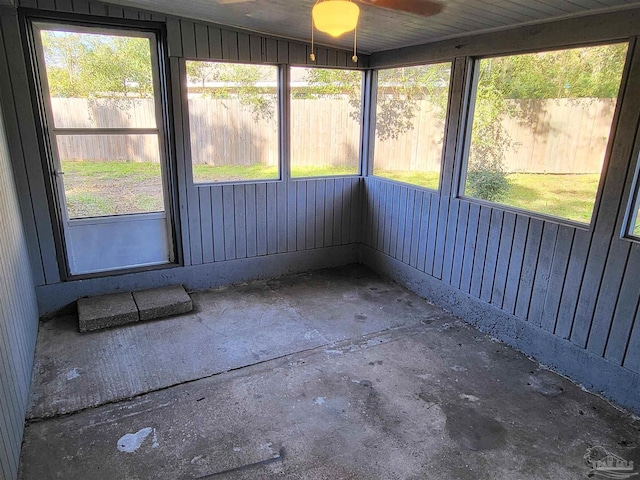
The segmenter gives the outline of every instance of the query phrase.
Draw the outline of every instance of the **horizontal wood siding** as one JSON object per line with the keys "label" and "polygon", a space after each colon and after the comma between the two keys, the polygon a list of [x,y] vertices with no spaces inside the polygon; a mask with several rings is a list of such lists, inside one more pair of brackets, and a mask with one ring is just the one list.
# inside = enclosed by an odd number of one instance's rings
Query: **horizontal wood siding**
{"label": "horizontal wood siding", "polygon": [[25,415],[27,406],[37,331],[38,317],[34,286],[29,263],[26,240],[19,213],[3,119],[0,113],[0,250],[2,254],[0,258],[0,478],[8,480],[17,478],[18,465]]}

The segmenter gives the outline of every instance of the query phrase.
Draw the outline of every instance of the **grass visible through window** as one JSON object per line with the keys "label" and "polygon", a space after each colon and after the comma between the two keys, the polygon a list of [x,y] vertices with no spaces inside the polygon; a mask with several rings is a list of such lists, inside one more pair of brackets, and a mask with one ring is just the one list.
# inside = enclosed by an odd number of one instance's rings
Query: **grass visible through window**
{"label": "grass visible through window", "polygon": [[244,166],[231,165],[225,166],[193,165],[193,179],[194,183],[206,183],[255,180],[278,179],[278,166],[268,166],[257,164],[256,165]]}
{"label": "grass visible through window", "polygon": [[[548,215],[572,220],[583,223],[590,223],[591,215],[594,198],[594,193],[597,189],[600,174],[566,175],[536,174],[511,174],[506,176],[509,184],[509,189],[502,202],[507,205]],[[385,177],[400,181],[413,183],[419,186],[430,188],[437,188],[438,173],[415,173],[386,171]],[[636,234],[640,234],[640,229],[636,228]]]}
{"label": "grass visible through window", "polygon": [[[112,215],[120,211],[163,211],[160,169],[159,164],[126,162],[70,162],[63,162],[64,176],[69,211],[72,218]],[[599,174],[571,175],[529,174],[511,174],[507,176],[510,186],[505,203],[516,207],[589,224],[594,197],[593,192],[597,189]],[[257,178],[273,178],[278,168],[261,165],[253,165],[248,167],[232,166],[213,166],[199,165],[194,167],[195,180],[215,178],[220,182],[253,180]],[[436,172],[407,172],[385,171],[385,177],[402,182],[409,182],[426,188],[437,189],[440,175]],[[354,174],[352,167],[294,167],[296,177],[316,177]],[[640,221],[636,221],[634,235],[640,235]]]}
{"label": "grass visible through window", "polygon": [[70,218],[80,218],[160,211],[164,210],[160,164],[151,163],[115,162],[95,162],[63,161],[62,166],[64,173],[64,181],[68,213]]}
{"label": "grass visible through window", "polygon": [[[135,213],[163,211],[162,183],[159,164],[138,162],[96,162],[66,161],[61,165],[65,173],[64,180],[69,218],[80,218],[115,215],[125,213]],[[279,173],[276,166],[255,165],[247,166],[219,166],[197,165],[193,169],[195,182],[210,182],[212,178],[217,182],[240,181],[252,181],[258,179],[275,179]],[[358,174],[350,167],[330,166],[310,167],[301,166],[293,168],[294,177],[315,177]]]}
{"label": "grass visible through window", "polygon": [[439,172],[422,172],[395,170],[384,170],[376,169],[374,175],[402,182],[437,190],[439,186],[439,179],[440,175]]}
{"label": "grass visible through window", "polygon": [[519,208],[553,216],[564,218],[584,223],[590,223],[595,198],[593,193],[597,191],[600,174],[561,175],[541,174],[511,174],[506,176],[510,186],[503,203]]}
{"label": "grass visible through window", "polygon": [[[269,166],[258,164],[247,166],[225,166],[193,165],[194,183],[210,183],[236,181],[245,181],[277,179],[278,175],[278,170],[277,166]],[[353,167],[337,166],[292,166],[292,177],[315,177],[349,175],[357,175],[358,172]]]}
{"label": "grass visible through window", "polygon": [[634,236],[636,236],[640,237],[640,208],[638,212],[639,213],[637,213],[633,229],[632,231]]}
{"label": "grass visible through window", "polygon": [[628,47],[627,43],[619,43],[479,59],[476,64],[477,71],[467,157],[465,183],[462,187],[466,196],[585,223],[590,223],[600,175],[594,174],[602,170]]}

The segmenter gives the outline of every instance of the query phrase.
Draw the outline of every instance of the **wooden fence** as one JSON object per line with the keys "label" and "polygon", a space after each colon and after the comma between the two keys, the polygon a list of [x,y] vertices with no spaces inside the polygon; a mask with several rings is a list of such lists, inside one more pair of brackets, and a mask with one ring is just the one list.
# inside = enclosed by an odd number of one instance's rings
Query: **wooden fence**
{"label": "wooden fence", "polygon": [[[598,173],[601,169],[615,103],[614,99],[591,99],[579,100],[560,99],[523,101],[522,106],[528,113],[526,122],[509,118],[503,124],[512,139],[512,147],[507,156],[506,170],[512,172],[551,173]],[[191,98],[189,102],[192,160],[194,164],[227,165],[278,164],[278,133],[275,112],[273,118],[256,118],[249,108],[232,99]],[[358,159],[360,126],[351,116],[351,108],[346,99],[325,100],[293,99],[291,107],[291,156],[293,164],[311,166],[339,166],[356,164]],[[375,160],[377,168],[416,171],[435,171],[439,169],[442,145],[443,123],[430,104],[423,100],[419,106],[411,129],[396,139],[376,140]],[[56,127],[126,127],[143,128],[156,126],[152,100],[133,100],[123,108],[104,101],[53,98]],[[158,147],[156,135],[115,135],[111,136],[58,136],[58,145],[61,158],[74,160],[158,162]]]}
{"label": "wooden fence", "polygon": [[522,106],[529,120],[524,122],[511,118],[504,121],[504,125],[513,142],[512,152],[508,154],[507,170],[511,172],[556,173],[601,173],[616,102],[616,99],[558,99],[539,101],[534,100],[522,101]]}

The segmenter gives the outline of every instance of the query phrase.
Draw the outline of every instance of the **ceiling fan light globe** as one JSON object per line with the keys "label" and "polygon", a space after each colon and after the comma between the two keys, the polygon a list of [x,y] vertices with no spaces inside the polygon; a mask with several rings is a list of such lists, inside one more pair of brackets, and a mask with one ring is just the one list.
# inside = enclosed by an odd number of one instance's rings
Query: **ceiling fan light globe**
{"label": "ceiling fan light globe", "polygon": [[359,7],[354,3],[348,0],[326,0],[317,3],[312,10],[313,21],[316,28],[320,31],[327,33],[333,37],[337,37],[356,28],[360,11]]}

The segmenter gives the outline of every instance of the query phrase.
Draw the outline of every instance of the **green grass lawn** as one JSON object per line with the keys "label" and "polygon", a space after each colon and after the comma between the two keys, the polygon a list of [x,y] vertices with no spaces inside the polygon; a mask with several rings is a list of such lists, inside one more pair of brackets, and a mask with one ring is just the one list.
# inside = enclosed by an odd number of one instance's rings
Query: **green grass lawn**
{"label": "green grass lawn", "polygon": [[512,174],[507,176],[510,188],[506,196],[498,203],[585,223],[590,223],[600,176],[600,174],[567,175],[533,174]]}
{"label": "green grass lawn", "polygon": [[79,218],[160,211],[164,210],[160,164],[149,163],[119,162],[93,162],[65,161],[62,164],[68,214],[70,218]]}
{"label": "green grass lawn", "polygon": [[[155,211],[163,210],[162,188],[159,164],[123,162],[63,162],[65,188],[69,213],[71,218]],[[599,180],[599,174],[573,175],[525,174],[508,174],[510,189],[498,203],[589,224]],[[258,165],[246,167],[196,165],[193,170],[195,183],[233,181],[245,181],[278,178],[277,168]],[[376,170],[375,175],[433,189],[438,189],[439,176],[437,172],[420,173]],[[355,174],[353,168],[343,167],[294,167],[292,169],[292,177],[312,177]],[[640,236],[640,215],[634,232]]]}
{"label": "green grass lawn", "polygon": [[244,167],[232,166],[193,165],[193,177],[194,183],[210,183],[215,182],[238,181],[257,180],[278,179],[278,166],[269,166],[258,164]]}
{"label": "green grass lawn", "polygon": [[[518,174],[507,175],[510,186],[508,193],[497,203],[584,223],[590,223],[591,216],[600,175],[596,174],[573,175],[527,174]],[[415,172],[385,171],[375,170],[376,175],[432,189],[438,189],[439,174],[435,172],[419,173]]]}
{"label": "green grass lawn", "polygon": [[159,177],[160,165],[156,163],[140,162],[119,162],[113,161],[109,162],[77,161],[63,161],[62,164],[65,175],[80,175],[90,177],[99,180],[112,180],[122,178],[129,180],[147,180]]}
{"label": "green grass lawn", "polygon": [[[80,218],[160,211],[164,210],[160,165],[151,163],[125,162],[98,162],[64,161],[63,166],[67,208],[70,218]],[[195,165],[194,172],[194,183],[209,183],[274,179],[278,178],[278,169],[274,166],[255,165],[247,166],[221,166]],[[314,177],[358,174],[353,167],[292,167],[292,177]]]}
{"label": "green grass lawn", "polygon": [[398,171],[374,169],[374,175],[402,182],[411,184],[436,190],[439,188],[439,182],[440,176],[439,172],[426,172],[404,171]]}
{"label": "green grass lawn", "polygon": [[[260,180],[277,179],[279,175],[277,166],[268,166],[257,164],[249,166],[223,166],[195,165],[193,169],[194,183],[212,183],[232,181],[243,181]],[[345,175],[355,175],[358,173],[356,168],[351,167],[331,166],[312,167],[306,166],[298,166],[292,165],[291,174],[293,178],[315,177]]]}

